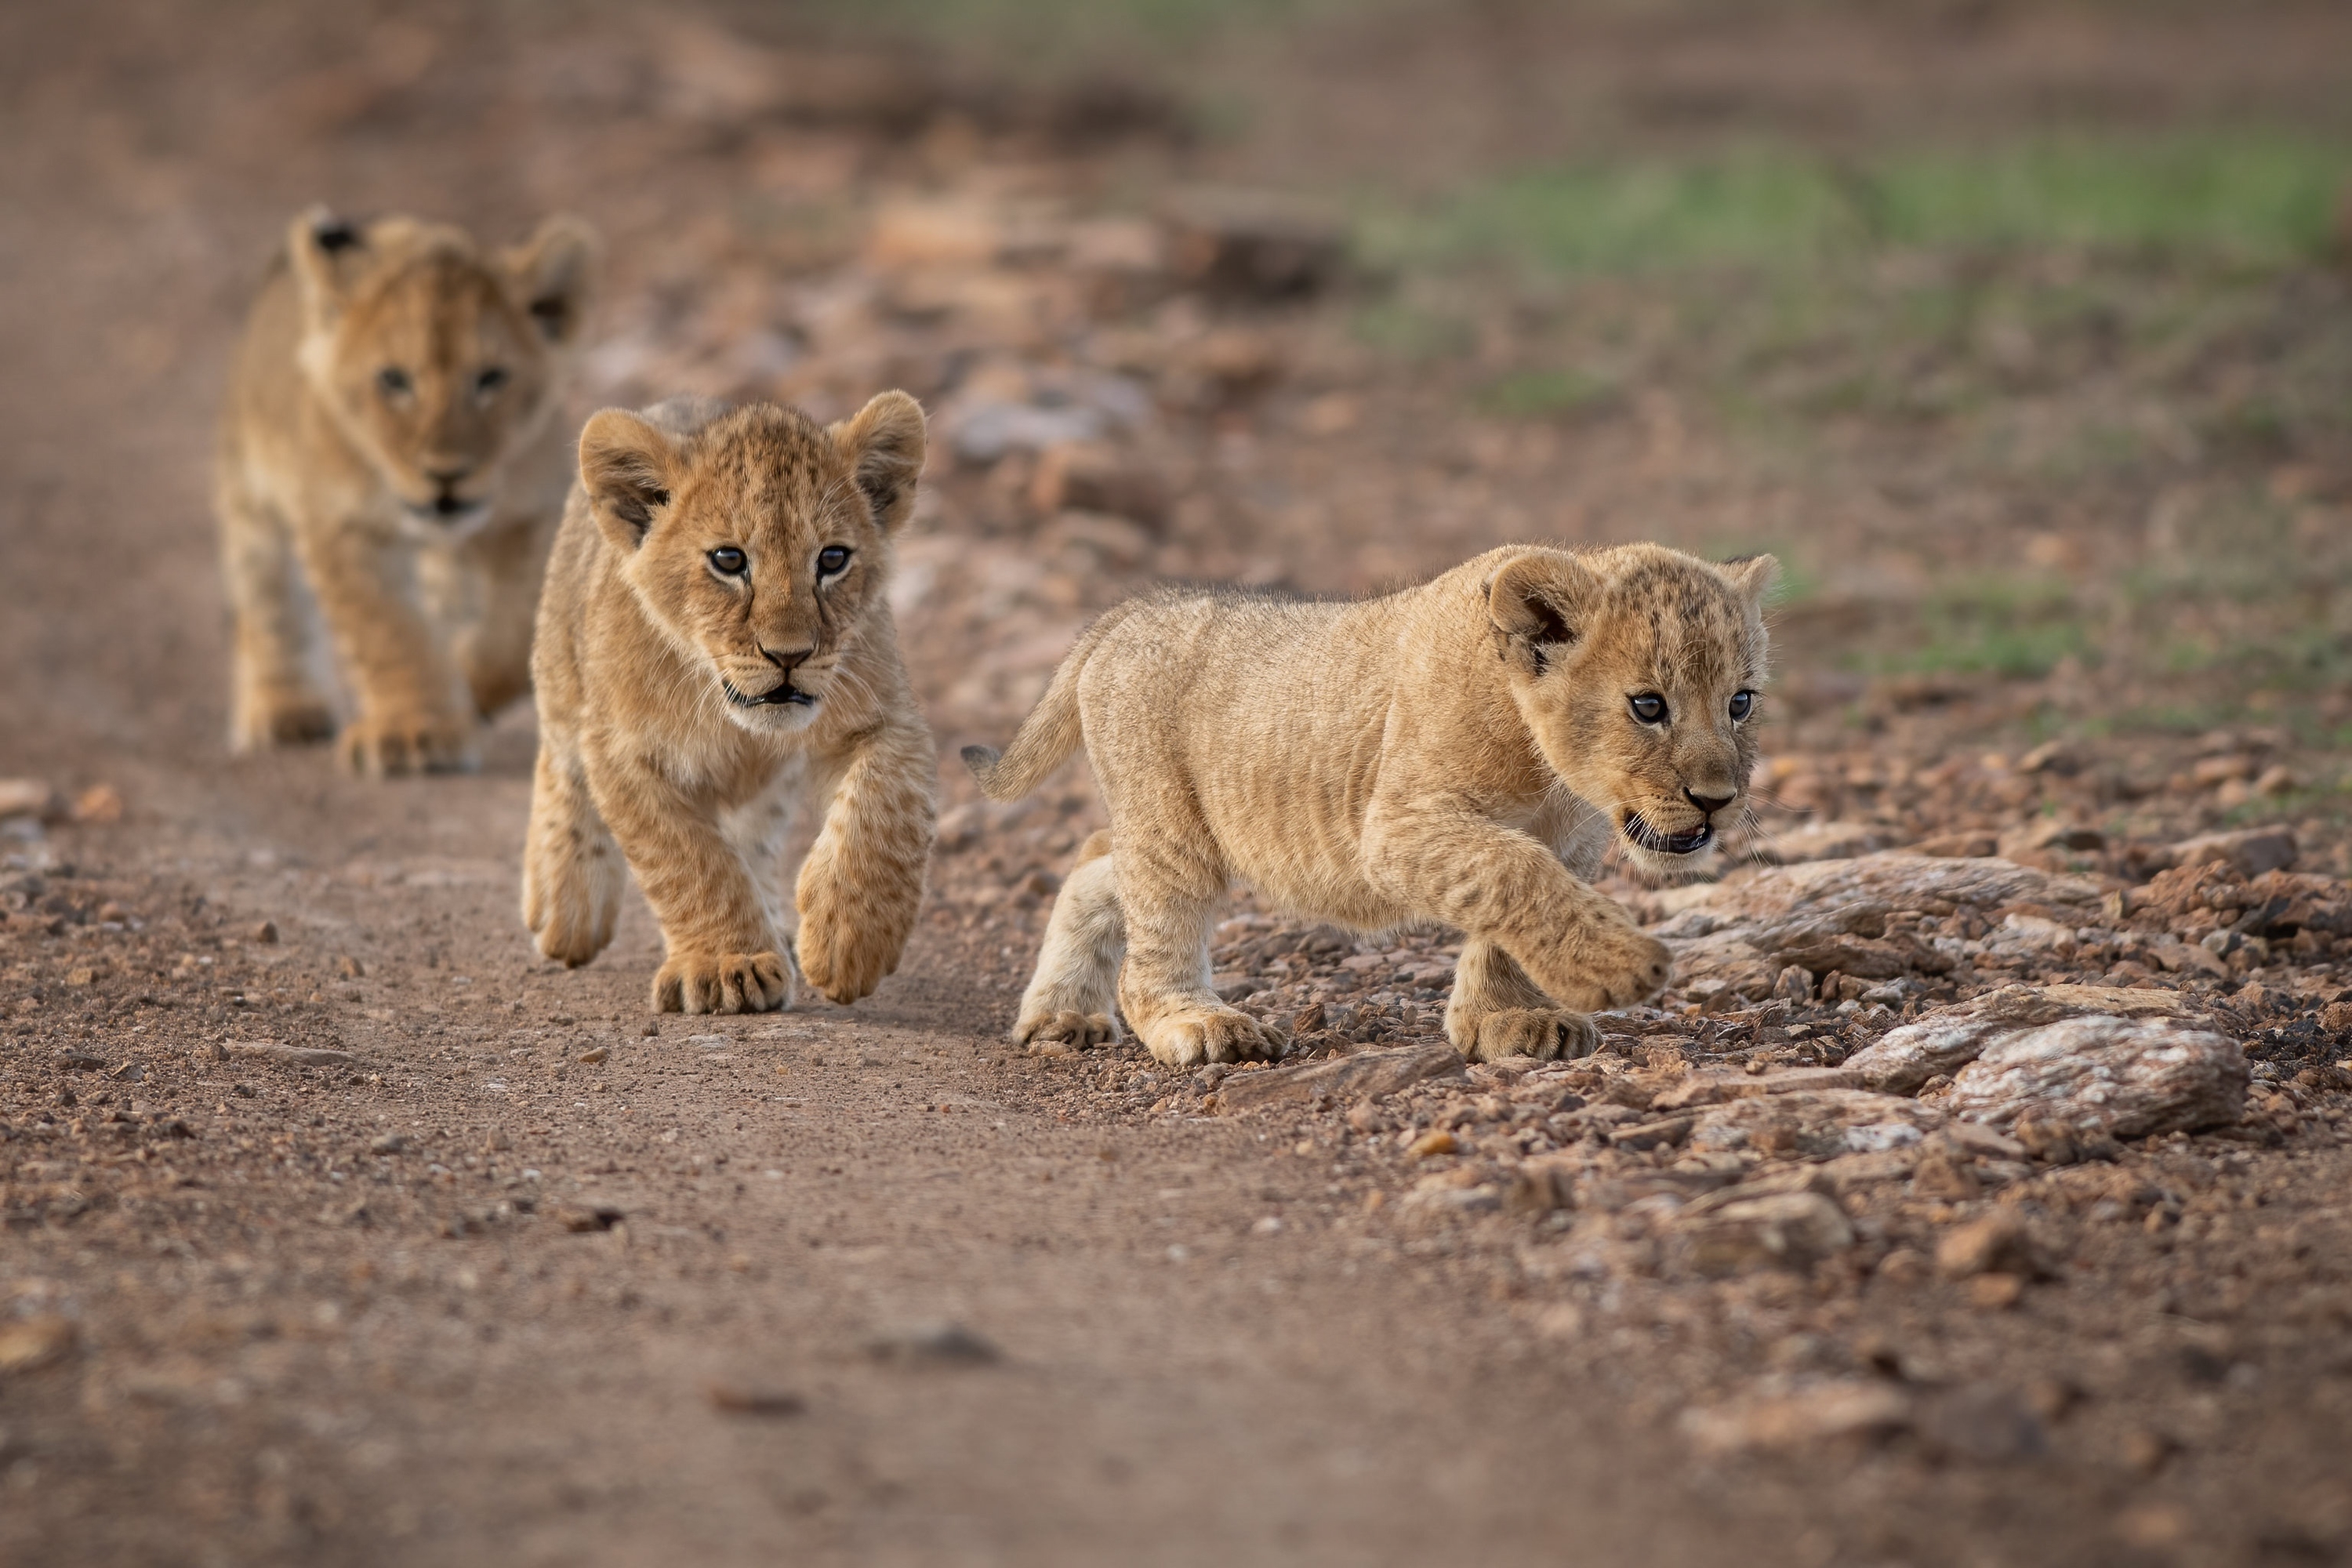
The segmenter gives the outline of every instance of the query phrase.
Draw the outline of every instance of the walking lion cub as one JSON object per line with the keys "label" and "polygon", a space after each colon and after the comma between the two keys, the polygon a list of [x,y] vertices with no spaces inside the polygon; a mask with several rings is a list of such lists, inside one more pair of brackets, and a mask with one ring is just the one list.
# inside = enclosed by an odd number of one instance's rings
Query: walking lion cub
{"label": "walking lion cub", "polygon": [[676,400],[636,414],[609,408],[590,418],[579,441],[579,470],[549,567],[532,658],[541,732],[523,874],[523,915],[543,954],[576,967],[610,942],[626,868],[633,869],[661,925],[667,951],[651,988],[656,1011],[752,1013],[791,1005],[793,965],[782,900],[782,837],[797,804],[817,803],[824,823],[797,873],[798,971],[807,983],[838,1004],[866,996],[897,965],[920,902],[934,821],[935,750],[903,668],[887,595],[893,537],[910,515],[926,447],[925,418],[914,398],[890,391],[829,428],[789,408]]}
{"label": "walking lion cub", "polygon": [[1014,1029],[1018,1040],[1111,1038],[1115,1004],[1159,1061],[1178,1066],[1276,1055],[1276,1037],[1211,992],[1207,934],[1213,908],[1235,878],[1295,915],[1370,931],[1433,920],[1466,933],[1445,1021],[1449,1039],[1470,1059],[1588,1055],[1599,1039],[1587,1012],[1646,1001],[1668,981],[1669,952],[1589,883],[1612,839],[1638,864],[1664,872],[1699,866],[1744,805],[1768,647],[1760,602],[1778,568],[1768,555],[1721,567],[1652,544],[1583,552],[1515,546],[1484,554],[1423,585],[1360,603],[1306,603],[1234,594],[1172,592],[1113,608],[1083,635],[1006,752],[971,747],[962,755],[992,799],[1023,795],[1084,743],[1112,817],[1062,888]]}
{"label": "walking lion cub", "polygon": [[[353,223],[315,209],[296,220],[255,306],[236,357],[218,447],[215,496],[234,626],[231,745],[241,752],[337,736],[346,763],[372,775],[467,768],[474,762],[476,723],[527,690],[533,609],[568,476],[567,442],[552,418],[567,387],[593,279],[596,241],[577,219],[551,218],[523,245],[491,254],[457,229],[394,216]],[[310,605],[316,602],[354,704],[340,732],[313,667]]]}

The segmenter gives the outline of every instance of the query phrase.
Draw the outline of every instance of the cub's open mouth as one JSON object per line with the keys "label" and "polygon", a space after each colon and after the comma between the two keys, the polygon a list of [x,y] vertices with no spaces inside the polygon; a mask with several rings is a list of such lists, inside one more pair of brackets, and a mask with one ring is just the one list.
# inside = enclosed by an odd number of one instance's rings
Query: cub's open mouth
{"label": "cub's open mouth", "polygon": [[747,694],[722,679],[722,689],[729,701],[736,706],[749,708],[770,705],[795,705],[814,706],[818,702],[815,695],[793,689],[789,678],[769,691],[757,694]]}
{"label": "cub's open mouth", "polygon": [[1637,815],[1630,815],[1624,822],[1623,832],[1628,840],[1639,847],[1656,854],[1680,856],[1694,854],[1708,846],[1715,837],[1711,825],[1703,823],[1692,829],[1678,834],[1660,834]]}

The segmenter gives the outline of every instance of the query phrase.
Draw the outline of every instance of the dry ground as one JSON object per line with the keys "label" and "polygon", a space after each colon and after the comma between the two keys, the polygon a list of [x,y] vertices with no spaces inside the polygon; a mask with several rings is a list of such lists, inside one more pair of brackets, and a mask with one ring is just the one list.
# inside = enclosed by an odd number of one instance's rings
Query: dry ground
{"label": "dry ground", "polygon": [[[2168,969],[2158,937],[2210,928],[2217,900],[1885,997],[1717,995],[1625,1023],[1586,1076],[1439,1080],[1387,1103],[1220,1116],[1218,1077],[1167,1075],[1132,1049],[1033,1058],[1001,1043],[1057,872],[1097,815],[1081,778],[1013,810],[982,809],[952,772],[932,905],[902,973],[859,1007],[712,1023],[643,1013],[657,938],[641,909],[583,973],[537,964],[512,910],[531,733],[509,714],[478,776],[367,786],[315,754],[229,760],[204,465],[226,347],[271,237],[308,201],[433,211],[505,237],[555,205],[590,216],[614,250],[585,404],[689,391],[793,396],[828,415],[894,383],[927,399],[943,439],[898,598],[942,749],[1004,737],[1084,617],[1159,574],[1358,592],[1526,534],[1780,549],[1797,569],[1759,844],[1832,822],[1884,844],[2000,851],[2128,889],[2191,832],[2284,822],[2308,873],[2346,874],[2347,289],[2321,257],[1895,245],[1840,279],[1831,308],[1732,272],[1530,279],[1444,247],[1446,196],[1528,159],[1681,157],[1756,135],[1860,164],[1884,145],[1968,146],[2045,121],[2132,136],[2251,121],[2340,140],[2350,37],[2334,8],[1798,7],[1733,20],[1675,7],[1387,9],[1193,41],[1174,67],[1030,74],[977,47],[899,60],[761,13],[664,29],[616,10],[387,8],[377,15],[118,4],[0,19],[0,359],[2,774],[50,780],[84,820],[9,818],[0,901],[0,1558],[10,1562],[1401,1561],[1875,1563],[2338,1562],[2352,1541],[2343,1432],[2352,1400],[2341,962],[2318,936]],[[1697,1278],[1675,1262],[1677,1206],[1736,1175],[1591,1118],[1725,1066],[1827,1066],[1919,1008],[2011,978],[2177,987],[2245,1038],[2261,1079],[2251,1121],[2074,1165],[1963,1150],[1925,1177],[1839,1194],[1861,1239],[1833,1265]],[[1444,932],[1359,946],[1241,910],[1220,965],[1319,1055],[1430,1039],[1445,983]],[[1305,187],[1364,219],[1351,262],[1327,256],[1315,221],[1258,273],[1214,246],[1244,230],[1200,185]],[[1955,1227],[2005,1212],[2032,1222],[2040,1261],[1989,1291],[1919,1267]],[[1821,1394],[1883,1398],[1864,1419],[1772,1426],[1769,1413]],[[1513,1173],[1566,1151],[1593,1179],[1531,1202]]]}

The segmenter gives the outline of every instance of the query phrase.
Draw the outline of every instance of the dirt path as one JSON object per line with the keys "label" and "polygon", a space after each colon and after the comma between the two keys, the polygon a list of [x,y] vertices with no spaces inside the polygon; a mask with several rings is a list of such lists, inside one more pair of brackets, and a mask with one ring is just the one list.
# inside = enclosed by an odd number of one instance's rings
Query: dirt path
{"label": "dirt path", "polygon": [[[0,1563],[1339,1562],[1888,1563],[2336,1562],[2348,1539],[2345,1081],[2313,1021],[2345,973],[2324,943],[2193,984],[2271,1033],[2266,1131],[2137,1147],[2097,1194],[2063,1184],[2110,1168],[1960,1161],[1954,1188],[1859,1194],[1851,1261],[1706,1283],[1659,1271],[1678,1181],[1732,1179],[1578,1122],[1582,1096],[1488,1078],[1389,1112],[1196,1115],[1216,1088],[1124,1051],[1029,1058],[1001,1043],[1057,869],[1097,816],[1080,780],[1014,812],[981,810],[950,763],[961,742],[1003,739],[1084,616],[1158,574],[1354,589],[1551,526],[1589,538],[1656,513],[1696,540],[1727,516],[1801,510],[1811,491],[1736,466],[1660,397],[1571,433],[1462,416],[1465,391],[1290,307],[1220,304],[1129,266],[1138,226],[1078,218],[1126,188],[1234,174],[1118,94],[1036,101],[926,79],[946,108],[911,124],[887,78],[819,68],[778,100],[688,36],[659,47],[617,18],[543,40],[532,10],[420,9],[381,22],[124,6],[0,17],[0,776],[50,780],[90,821],[8,819],[0,885]],[[825,410],[897,381],[942,416],[942,458],[899,584],[912,659],[951,770],[931,900],[903,971],[859,1007],[709,1022],[644,1013],[657,939],[639,904],[595,966],[569,974],[535,963],[514,909],[531,727],[509,714],[478,776],[372,787],[337,776],[325,754],[229,760],[205,462],[226,350],[271,235],[321,194],[357,210],[420,206],[506,237],[552,206],[588,211],[614,249],[589,398],[780,389]],[[1771,785],[1824,818],[1872,813],[1894,844],[1954,829],[2028,855],[2043,816],[2132,806],[2145,825],[2076,868],[2146,885],[2135,855],[2252,800],[2263,767],[2314,766],[2280,739],[2102,742],[2062,768],[1980,755],[1979,737],[2084,686],[1862,682],[1796,668]],[[1431,1037],[1444,952],[1283,946],[1261,921],[1220,947],[1291,1007],[1329,1001],[1328,1049]],[[1795,1003],[1650,1019],[1612,1068],[1811,1069],[1894,1021],[1828,978]],[[2324,49],[2249,45],[2206,59],[2193,30],[2104,56],[2085,22],[2067,90],[2137,103],[2326,102]],[[1877,44],[1813,50],[1809,24],[1749,40],[1789,80],[1734,108],[1800,125],[1824,91],[1874,125],[1905,97]],[[1025,455],[946,455],[984,394],[1101,416],[1123,461],[1073,489]],[[2006,1182],[2052,1242],[2048,1268],[1990,1307],[1921,1272],[1939,1234],[1990,1211]],[[1680,1418],[1819,1387],[1897,1397],[1913,1415],[1710,1453]],[[1670,143],[1747,62],[1629,24],[1614,40]],[[2043,33],[1995,26],[1929,119],[2001,113],[2042,90]],[[1553,1131],[1613,1187],[1578,1215],[1501,1211],[1490,1177],[1548,1153]],[[1423,51],[1405,21],[1355,46],[1443,86],[1522,49],[1508,27],[1445,30]],[[1350,167],[1394,115],[1342,55],[1316,123],[1368,127],[1345,157],[1302,132],[1297,155]],[[1551,114],[1534,90],[1454,100],[1438,163]],[[1814,484],[1899,533],[1864,453]],[[2289,488],[2327,528],[2349,490],[2315,468]],[[1442,1119],[1461,1157],[1417,1165],[1402,1145]],[[1528,35],[1528,58],[1590,59],[1572,28]],[[1790,642],[1818,655],[1847,629],[1818,604]],[[2347,864],[2320,802],[2305,867]],[[864,240],[876,190],[914,216]],[[1943,61],[1933,17],[1895,53]],[[2282,7],[2286,23],[2335,37],[2326,9]],[[2084,540],[2135,549],[2138,514]],[[2017,973],[2093,979],[2089,958]]]}

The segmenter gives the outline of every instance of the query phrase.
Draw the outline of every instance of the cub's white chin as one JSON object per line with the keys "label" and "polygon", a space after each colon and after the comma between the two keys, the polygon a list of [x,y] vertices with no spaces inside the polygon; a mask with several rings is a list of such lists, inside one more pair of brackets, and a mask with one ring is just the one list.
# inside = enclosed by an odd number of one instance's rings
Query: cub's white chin
{"label": "cub's white chin", "polygon": [[755,734],[771,735],[789,734],[806,729],[814,722],[822,704],[817,702],[772,704],[746,707],[726,701],[724,708],[727,717],[740,727]]}

